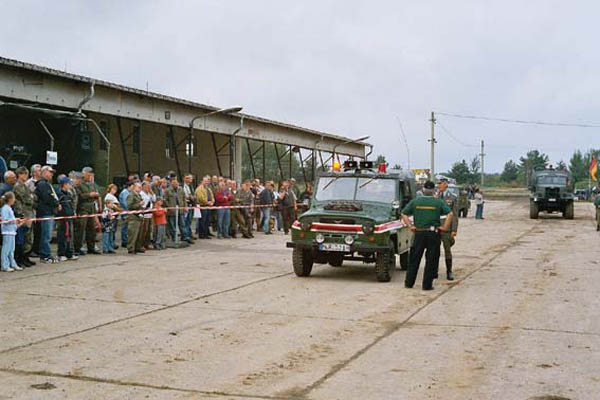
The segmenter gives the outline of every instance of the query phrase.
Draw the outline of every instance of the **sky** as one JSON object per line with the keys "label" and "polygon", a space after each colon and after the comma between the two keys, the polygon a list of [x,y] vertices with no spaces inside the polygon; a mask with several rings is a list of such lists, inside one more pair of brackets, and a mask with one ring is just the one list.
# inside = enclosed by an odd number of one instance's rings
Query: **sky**
{"label": "sky", "polygon": [[[495,1],[308,0],[298,1],[270,0],[159,0],[95,1],[0,0],[4,20],[0,27],[0,55],[87,76],[221,107],[242,105],[246,113],[353,138],[369,135],[375,154],[384,154],[390,163],[412,168],[429,168],[430,112],[566,123],[600,124],[600,54],[598,50],[600,3],[595,1],[513,0]],[[507,159],[517,160],[531,148],[548,154],[551,162],[568,161],[574,150],[596,147],[599,128],[550,127],[464,119],[437,114],[435,171],[447,171],[455,161],[474,158],[480,151],[480,141],[485,141],[485,172],[501,172]]]}

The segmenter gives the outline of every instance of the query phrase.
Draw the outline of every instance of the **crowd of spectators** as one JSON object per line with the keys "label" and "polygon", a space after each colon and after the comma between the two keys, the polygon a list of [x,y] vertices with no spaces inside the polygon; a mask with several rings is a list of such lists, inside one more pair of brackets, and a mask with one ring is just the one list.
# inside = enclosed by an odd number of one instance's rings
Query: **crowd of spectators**
{"label": "crowd of spectators", "polygon": [[[288,234],[299,210],[309,207],[313,188],[310,184],[300,194],[294,178],[277,183],[269,180],[263,184],[259,179],[247,180],[238,185],[236,181],[222,177],[205,175],[194,186],[195,176],[186,173],[181,182],[173,170],[163,176],[146,173],[141,177],[132,173],[120,189],[114,182],[102,189],[96,183],[93,169],[88,167],[55,177],[56,172],[52,167],[35,164],[29,170],[23,166],[4,174],[4,181],[0,186],[0,206],[2,222],[2,247],[1,270],[10,272],[33,266],[38,258],[40,263],[56,263],[76,260],[87,254],[115,254],[119,248],[126,249],[131,254],[189,246],[197,240],[243,238],[252,239],[256,230],[270,236],[276,230]],[[54,255],[51,246],[55,233],[57,247]]]}

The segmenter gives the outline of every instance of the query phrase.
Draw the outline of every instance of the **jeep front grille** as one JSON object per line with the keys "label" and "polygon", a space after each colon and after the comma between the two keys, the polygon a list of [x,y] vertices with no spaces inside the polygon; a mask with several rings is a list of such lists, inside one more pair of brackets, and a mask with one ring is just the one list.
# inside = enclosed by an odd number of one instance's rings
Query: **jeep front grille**
{"label": "jeep front grille", "polygon": [[323,217],[321,218],[320,218],[319,222],[324,223],[332,224],[353,225],[355,224],[355,220],[351,218],[339,218],[327,217]]}

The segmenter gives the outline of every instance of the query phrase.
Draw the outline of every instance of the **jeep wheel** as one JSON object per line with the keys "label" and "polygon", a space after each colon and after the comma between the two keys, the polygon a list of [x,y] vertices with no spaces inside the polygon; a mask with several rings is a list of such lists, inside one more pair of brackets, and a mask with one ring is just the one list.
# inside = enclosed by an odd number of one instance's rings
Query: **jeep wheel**
{"label": "jeep wheel", "polygon": [[573,219],[574,217],[574,204],[573,202],[569,202],[565,207],[563,214],[563,217],[566,219]]}
{"label": "jeep wheel", "polygon": [[313,258],[310,250],[304,249],[294,248],[292,256],[293,266],[295,274],[299,277],[304,277],[309,276],[312,270],[313,262]]}
{"label": "jeep wheel", "polygon": [[390,281],[394,271],[395,270],[396,260],[393,243],[390,240],[389,249],[390,250],[377,252],[376,258],[375,269],[378,282],[388,282]]}
{"label": "jeep wheel", "polygon": [[341,267],[343,263],[343,254],[341,253],[337,254],[333,254],[329,256],[328,261],[329,265],[333,267]]}
{"label": "jeep wheel", "polygon": [[402,270],[406,270],[408,269],[410,254],[410,250],[400,254],[400,269]]}
{"label": "jeep wheel", "polygon": [[530,202],[530,219],[538,219],[539,209],[538,205],[534,202]]}

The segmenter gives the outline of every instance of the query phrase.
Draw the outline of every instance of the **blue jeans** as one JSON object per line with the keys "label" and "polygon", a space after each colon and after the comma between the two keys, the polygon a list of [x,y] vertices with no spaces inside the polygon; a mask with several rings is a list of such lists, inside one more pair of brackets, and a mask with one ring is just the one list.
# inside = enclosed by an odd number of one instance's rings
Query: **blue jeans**
{"label": "blue jeans", "polygon": [[74,250],[73,247],[73,220],[62,220],[58,222],[57,229],[57,237],[58,245],[57,256],[65,256],[68,258],[72,258]]}
{"label": "blue jeans", "polygon": [[127,247],[128,235],[128,227],[126,219],[127,219],[127,215],[122,215],[123,222],[121,228],[121,247]]}
{"label": "blue jeans", "polygon": [[[40,251],[40,258],[42,259],[51,257],[51,250],[50,245],[54,224],[54,220],[47,220],[45,221],[41,221],[41,228]],[[52,217],[50,216],[43,216],[39,218],[48,217]]]}
{"label": "blue jeans", "polygon": [[16,235],[3,235],[3,240],[1,254],[1,267],[3,271],[9,268],[16,267],[17,264],[14,258],[15,242]]}
{"label": "blue jeans", "polygon": [[109,252],[114,251],[113,232],[103,232],[102,235],[103,252]]}
{"label": "blue jeans", "polygon": [[180,240],[185,240],[189,238],[186,236],[187,232],[184,226],[185,222],[182,214],[180,212],[179,217],[177,222],[175,215],[169,216],[167,217],[168,227],[168,235],[172,241],[175,241],[176,225],[176,221],[177,223],[180,234]]}
{"label": "blue jeans", "polygon": [[231,213],[231,209],[217,209],[217,217],[218,225],[217,223],[218,233],[218,237],[223,237],[228,238],[230,237],[229,233]]}
{"label": "blue jeans", "polygon": [[198,220],[198,229],[197,229],[199,238],[200,237],[207,237],[209,233],[209,228],[212,216],[212,214],[213,210],[202,210],[201,218],[199,219]]}
{"label": "blue jeans", "polygon": [[478,219],[483,219],[483,204],[478,204],[480,205],[476,205],[476,213],[475,218]]}
{"label": "blue jeans", "polygon": [[270,225],[271,208],[269,207],[264,207],[266,208],[262,208],[263,218],[263,229],[265,233],[271,232],[270,231]]}
{"label": "blue jeans", "polygon": [[191,209],[186,212],[184,220],[185,222],[185,227],[186,237],[190,238],[193,236],[192,233],[192,229],[193,213],[194,213],[193,209]]}

